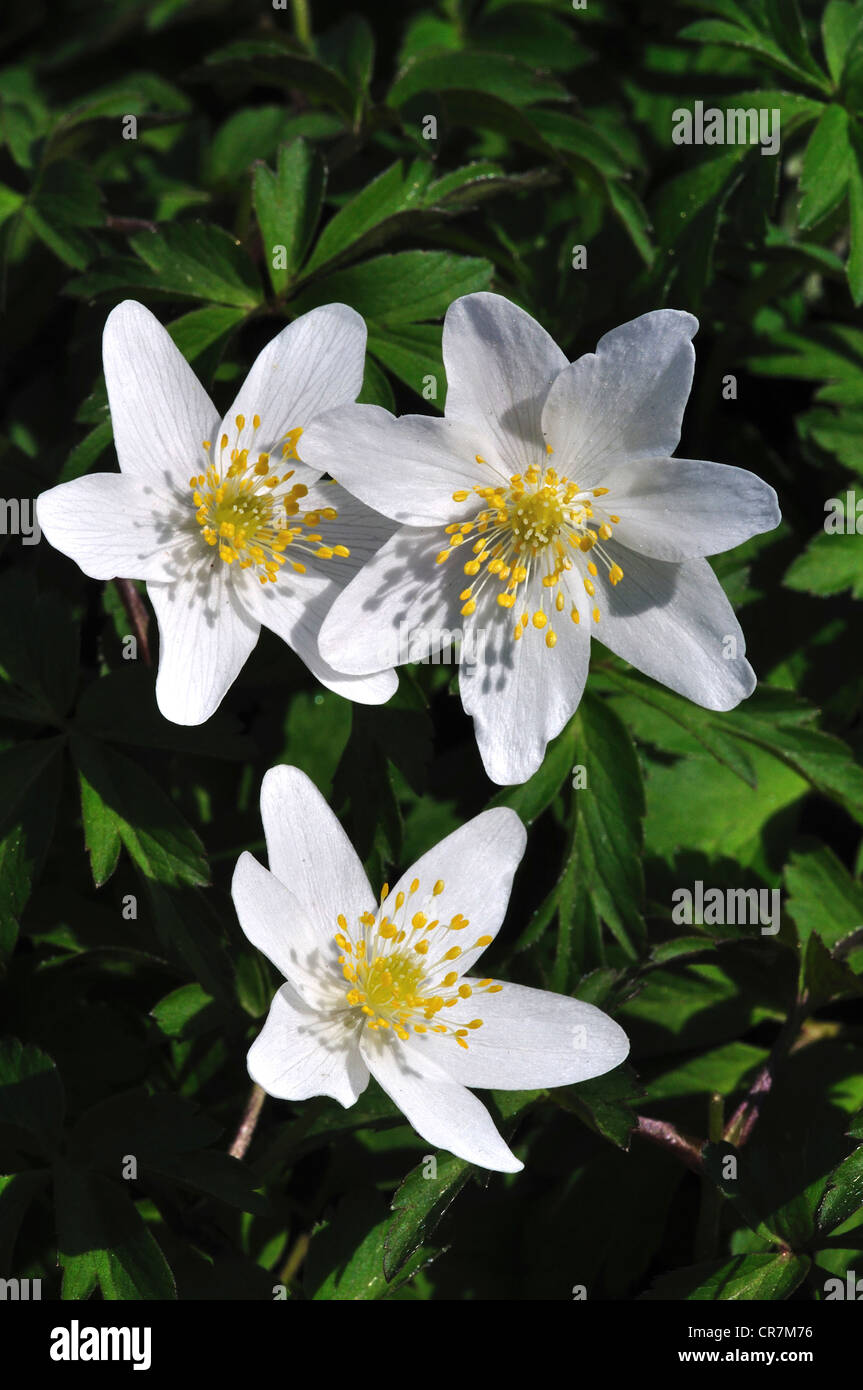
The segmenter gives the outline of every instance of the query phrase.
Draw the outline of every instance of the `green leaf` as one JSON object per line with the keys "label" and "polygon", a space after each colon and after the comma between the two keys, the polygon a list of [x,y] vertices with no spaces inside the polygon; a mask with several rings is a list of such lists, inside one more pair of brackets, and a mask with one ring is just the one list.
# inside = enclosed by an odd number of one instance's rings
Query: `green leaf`
{"label": "green leaf", "polygon": [[10,1145],[14,1149],[19,1145],[25,1152],[47,1157],[55,1151],[59,1143],[65,1109],[65,1097],[58,1070],[52,1059],[33,1045],[25,1044],[14,1038],[5,1038],[0,1043],[0,1146],[5,1156]]}
{"label": "green leaf", "polygon": [[68,482],[89,472],[93,465],[102,455],[112,442],[113,432],[110,420],[105,420],[93,428],[70,452],[57,480],[58,483]]}
{"label": "green leaf", "polygon": [[628,1065],[622,1065],[610,1073],[596,1079],[557,1089],[551,1094],[554,1101],[576,1114],[593,1130],[623,1150],[629,1150],[632,1131],[636,1123],[635,1103],[644,1096],[644,1091],[638,1083],[632,1070]]}
{"label": "green leaf", "polygon": [[431,172],[428,163],[416,160],[406,173],[401,161],[396,162],[369,183],[335,213],[321,233],[306,269],[310,273],[361,243],[369,231],[397,214],[422,205],[424,193],[429,183]]}
{"label": "green leaf", "polygon": [[824,9],[821,21],[822,41],[829,71],[835,87],[840,88],[846,64],[850,59],[854,48],[860,40],[863,29],[863,14],[859,5],[848,0],[829,0]]}
{"label": "green leaf", "polygon": [[863,1144],[854,1150],[828,1177],[816,1216],[818,1230],[827,1233],[834,1230],[859,1213],[863,1207]]}
{"label": "green leaf", "polygon": [[744,174],[746,158],[752,158],[749,146],[739,146],[725,154],[700,161],[695,167],[674,177],[660,188],[650,208],[657,240],[664,254],[656,262],[656,273],[664,279],[673,274],[679,284],[679,291],[695,305],[712,273],[713,254],[725,205]]}
{"label": "green leaf", "polygon": [[749,1085],[758,1069],[768,1060],[768,1050],[743,1042],[732,1042],[699,1054],[651,1078],[647,1085],[647,1092],[651,1103],[679,1096],[708,1094],[716,1092],[726,1096]]}
{"label": "green leaf", "polygon": [[[754,28],[720,20],[707,20],[695,21],[680,32],[680,37],[699,44],[714,44],[739,48],[756,55],[769,66],[805,85],[820,91],[829,91],[829,84],[811,58],[806,61],[798,61],[798,53],[785,51],[775,38]],[[784,28],[782,37],[789,42],[792,30],[790,24]],[[789,6],[794,0],[781,0]]]}
{"label": "green leaf", "polygon": [[206,896],[192,890],[170,890],[154,879],[148,877],[145,881],[147,897],[147,912],[166,955],[182,963],[208,994],[229,1009],[236,1007],[234,975],[223,944],[220,925]]}
{"label": "green leaf", "polygon": [[326,30],[316,41],[317,55],[327,67],[340,73],[360,99],[368,90],[374,66],[375,40],[373,31],[368,21],[359,15],[350,15],[337,25]]}
{"label": "green leaf", "polygon": [[635,954],[634,942],[644,936],[644,925],[641,913],[644,893],[642,857],[645,802],[639,760],[627,730],[609,703],[587,693],[577,712],[576,758],[583,759],[588,785],[573,792],[576,821],[575,847],[579,862],[579,892],[590,892],[598,912],[627,952]]}
{"label": "green leaf", "polygon": [[[256,166],[254,182],[254,200],[270,279],[274,293],[281,295],[295,277],[305,257],[319,218],[326,180],[326,169],[318,152],[303,140],[299,139],[279,148],[275,175],[263,163]],[[276,246],[285,246],[285,268],[274,266]]]}
{"label": "green leaf", "polygon": [[435,1227],[474,1171],[471,1165],[451,1154],[442,1153],[434,1160],[432,1172],[427,1158],[410,1172],[400,1185],[392,1201],[393,1216],[387,1226],[383,1244],[383,1268],[386,1281],[391,1282],[403,1270],[411,1256],[425,1244]]}
{"label": "green leaf", "polygon": [[186,1040],[206,1032],[217,1026],[221,1015],[212,998],[196,981],[180,987],[162,998],[150,1012],[161,1031],[167,1036],[175,1039]]}
{"label": "green leaf", "polygon": [[173,341],[188,362],[195,362],[209,349],[225,342],[236,327],[243,322],[246,314],[243,310],[215,305],[210,305],[204,308],[191,311],[167,324],[167,330]]}
{"label": "green leaf", "polygon": [[[441,334],[438,325],[408,324],[395,328],[379,329],[372,326],[368,339],[368,352],[380,361],[392,374],[411,388],[415,393],[440,404],[441,409],[446,386],[441,351]],[[433,379],[435,395],[428,397],[429,377]]]}
{"label": "green leaf", "polygon": [[[35,722],[58,725],[63,722],[74,697],[78,679],[79,633],[78,625],[68,605],[53,595],[38,594],[32,571],[10,570],[0,580],[0,676],[31,697]],[[30,621],[24,625],[19,619],[22,612],[30,614]]]}
{"label": "green leaf", "polygon": [[24,201],[24,195],[10,188],[4,184],[0,184],[0,226],[21,207]]}
{"label": "green leaf", "polygon": [[859,139],[854,141],[854,158],[849,171],[849,182],[848,186],[850,230],[851,244],[846,269],[851,295],[855,306],[859,307],[863,301],[863,152],[861,152]]}
{"label": "green leaf", "polygon": [[61,737],[33,742],[23,742],[0,753],[0,925],[0,961],[10,951],[17,934],[17,925],[39,877],[53,837],[56,813],[61,791],[62,767],[59,755],[64,745]]}
{"label": "green leaf", "polygon": [[769,752],[808,781],[814,789],[840,802],[857,821],[863,824],[863,768],[856,764],[848,748],[842,741],[816,729],[798,727],[802,711],[799,702],[793,697],[780,697],[761,701],[752,698],[745,706],[727,716],[729,727],[739,736]]}
{"label": "green leaf", "polygon": [[276,40],[242,40],[228,45],[208,55],[205,61],[208,68],[224,68],[232,80],[245,79],[256,86],[279,86],[289,91],[296,89],[310,97],[324,102],[352,118],[354,110],[355,98],[350,86],[341,75],[309,54],[291,49]]}
{"label": "green leaf", "polygon": [[16,1267],[13,1263],[15,1244],[20,1226],[35,1196],[46,1183],[49,1176],[48,1170],[30,1170],[8,1175],[0,1175],[0,1267],[8,1271]]}
{"label": "green leaf", "polygon": [[86,1298],[97,1284],[105,1300],[171,1300],[176,1298],[176,1287],[170,1270],[158,1245],[139,1215],[130,1198],[116,1184],[97,1174],[83,1172],[65,1162],[55,1164],[55,1194],[59,1261],[63,1269],[62,1299],[76,1301]]}
{"label": "green leaf", "polygon": [[253,266],[238,242],[220,227],[199,222],[170,224],[160,232],[142,232],[131,239],[131,245],[144,263],[157,276],[160,289],[188,298],[199,298],[244,309],[254,308],[262,298],[261,287]]}
{"label": "green leaf", "polygon": [[[411,1266],[411,1261],[426,1245],[431,1234],[471,1175],[476,1172],[475,1166],[448,1153],[439,1153],[430,1168],[428,1156],[403,1180],[392,1200],[393,1217],[388,1224],[383,1243],[383,1268],[386,1279],[389,1284]],[[519,1120],[545,1093],[541,1091],[527,1092],[494,1092],[495,1102],[507,1132],[511,1132]]]}
{"label": "green leaf", "polygon": [[849,169],[853,158],[848,137],[848,114],[843,106],[832,104],[826,107],[814,130],[806,150],[800,177],[801,201],[799,211],[799,226],[805,230],[832,211],[844,195],[848,181]]}
{"label": "green leaf", "polygon": [[818,933],[813,931],[807,938],[802,965],[802,979],[808,993],[810,1006],[813,1010],[833,1000],[863,995],[863,982],[835,952],[830,952]]}
{"label": "green leaf", "polygon": [[730,1259],[691,1266],[659,1277],[643,1298],[653,1300],[720,1301],[781,1301],[787,1299],[802,1282],[810,1269],[810,1260],[806,1257],[784,1252],[739,1255]]}
{"label": "green leaf", "polygon": [[[392,1291],[384,1272],[385,1239],[390,1219],[383,1213],[383,1204],[377,1194],[351,1192],[342,1198],[329,1221],[314,1233],[304,1267],[304,1287],[308,1296],[317,1301],[372,1301],[387,1298]],[[408,1277],[424,1262],[421,1256],[407,1273]]]}
{"label": "green leaf", "polygon": [[516,106],[528,106],[541,101],[566,101],[566,90],[554,79],[536,72],[514,58],[500,54],[462,51],[411,59],[397,75],[386,100],[390,106],[402,106],[412,98],[424,92],[436,93],[451,90],[462,90],[486,94],[504,99]]}
{"label": "green leaf", "polygon": [[863,599],[863,552],[858,535],[854,532],[829,534],[822,531],[811,540],[805,550],[793,561],[784,578],[785,587],[823,597],[830,597],[850,588],[853,598]]}
{"label": "green leaf", "polygon": [[827,947],[832,948],[852,931],[863,927],[863,886],[854,879],[827,844],[819,844],[811,849],[793,854],[785,872],[785,878],[788,894],[786,909],[794,921],[801,944],[805,944],[812,933],[817,932]]}
{"label": "green leaf", "polygon": [[686,732],[719,762],[728,768],[750,786],[755,786],[755,775],[751,760],[737,742],[726,734],[722,727],[721,717],[700,707],[634,672],[626,672],[609,668],[603,671],[597,683],[629,693]]}
{"label": "green leaf", "polygon": [[107,1176],[120,1175],[127,1155],[136,1158],[137,1180],[145,1187],[151,1177],[183,1186],[249,1212],[266,1210],[266,1202],[256,1191],[251,1169],[231,1155],[208,1147],[220,1136],[220,1129],[195,1105],[172,1094],[149,1094],[142,1087],[95,1105],[80,1118],[69,1140],[69,1155],[79,1165],[97,1169]]}
{"label": "green leaf", "polygon": [[402,325],[442,317],[454,298],[488,288],[493,270],[490,261],[438,251],[405,251],[371,259],[351,268],[336,271],[303,290],[292,302],[292,310],[298,314],[323,303],[344,302],[379,325]]}
{"label": "green leaf", "polygon": [[204,849],[195,833],[155,781],[136,764],[107,746],[101,746],[91,739],[76,734],[72,741],[72,751],[79,770],[86,841],[96,885],[103,883],[116,865],[119,839],[146,877],[168,884],[205,884],[209,879]]}

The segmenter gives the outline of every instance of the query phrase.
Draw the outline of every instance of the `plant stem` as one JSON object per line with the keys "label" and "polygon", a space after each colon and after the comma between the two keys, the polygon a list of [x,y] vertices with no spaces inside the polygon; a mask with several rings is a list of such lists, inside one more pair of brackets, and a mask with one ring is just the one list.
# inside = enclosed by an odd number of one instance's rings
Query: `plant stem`
{"label": "plant stem", "polygon": [[308,0],[292,0],[292,5],[295,35],[299,42],[306,46],[311,43],[311,25],[310,10]]}
{"label": "plant stem", "polygon": [[228,1151],[231,1156],[238,1158],[244,1157],[251,1141],[259,1118],[266,1094],[263,1088],[255,1082],[252,1087],[243,1117],[234,1139]]}
{"label": "plant stem", "polygon": [[141,657],[147,667],[152,666],[152,661],[148,641],[149,614],[133,582],[129,579],[115,578],[114,582],[131,623]]}
{"label": "plant stem", "polygon": [[655,1119],[639,1115],[633,1133],[639,1134],[671,1152],[696,1173],[702,1173],[701,1142],[683,1135],[669,1122]]}
{"label": "plant stem", "polygon": [[804,993],[795,1003],[789,1013],[767,1061],[757,1074],[745,1098],[733,1115],[725,1130],[724,1139],[738,1148],[747,1142],[759,1116],[765,1100],[770,1091],[779,1065],[792,1050],[806,1016],[809,1006],[808,996]]}
{"label": "plant stem", "polygon": [[[701,1180],[701,1191],[694,1247],[695,1264],[715,1258],[719,1241],[723,1196],[713,1180],[705,1172]],[[710,1098],[708,1109],[708,1142],[713,1143],[721,1142],[724,1130],[724,1102],[721,1094],[713,1093]]]}

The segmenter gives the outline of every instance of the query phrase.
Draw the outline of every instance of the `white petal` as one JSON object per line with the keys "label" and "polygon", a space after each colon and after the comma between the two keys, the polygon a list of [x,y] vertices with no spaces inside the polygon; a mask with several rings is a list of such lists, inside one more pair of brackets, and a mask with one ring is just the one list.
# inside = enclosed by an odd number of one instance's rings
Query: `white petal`
{"label": "white petal", "polygon": [[447,634],[460,633],[465,624],[460,614],[459,593],[468,582],[455,554],[442,564],[436,562],[442,548],[440,528],[403,528],[396,532],[335,600],[321,628],[319,643],[323,657],[339,669],[360,673],[418,660],[448,641]]}
{"label": "white petal", "polygon": [[262,781],[261,810],[271,872],[289,889],[318,931],[323,951],[332,944],[333,953],[338,955],[333,939],[338,930],[337,917],[344,913],[353,932],[360,914],[376,910],[377,904],[361,863],[341,825],[323,797],[308,777],[296,767],[280,765],[269,770]]}
{"label": "white petal", "polygon": [[615,559],[623,569],[624,577],[614,588],[603,582],[599,601],[601,620],[593,626],[593,635],[616,654],[646,674],[708,709],[730,710],[753,691],[757,680],[745,656],[745,638],[726,595],[706,560],[691,560],[675,565],[641,556],[620,545],[613,547]]}
{"label": "white petal", "polygon": [[347,1032],[342,1020],[323,1017],[307,1006],[289,984],[284,984],[274,998],[264,1028],[249,1051],[247,1061],[249,1074],[268,1094],[277,1098],[298,1101],[321,1095],[331,1097],[347,1108],[353,1105],[368,1083],[369,1073],[355,1042]]}
{"label": "white petal", "polygon": [[452,1027],[464,1027],[467,1021],[481,1018],[483,1027],[469,1032],[466,1051],[448,1037],[426,1034],[411,1041],[432,1048],[437,1061],[453,1078],[470,1087],[523,1090],[572,1084],[602,1075],[621,1064],[629,1053],[629,1042],[622,1028],[593,1005],[550,992],[503,982],[501,991],[492,994],[478,990],[460,1007],[447,1012],[446,1023]]}
{"label": "white petal", "polygon": [[[466,712],[473,717],[477,742],[488,777],[498,784],[507,785],[525,782],[541,764],[548,742],[560,732],[580,703],[589,667],[590,642],[584,594],[564,589],[565,607],[539,631],[530,622],[517,642],[512,633],[523,609],[531,614],[539,607],[539,595],[527,597],[521,592],[515,608],[507,610],[504,618],[493,597],[479,623],[485,630],[484,658],[473,665],[462,663],[459,674],[461,699]],[[553,648],[546,647],[546,633],[553,628],[558,641]],[[578,625],[569,617],[573,602],[583,615]],[[549,607],[546,590],[545,611]]]}
{"label": "white petal", "polygon": [[673,458],[657,458],[624,466],[609,475],[610,492],[603,505],[622,517],[613,534],[623,545],[655,558],[672,562],[720,553],[778,525],[781,518],[775,491],[752,472],[729,465]]}
{"label": "white petal", "polygon": [[698,326],[697,320],[685,312],[662,310],[645,314],[607,334],[600,340],[595,353],[584,355],[559,375],[548,394],[541,425],[557,471],[575,480],[583,488],[602,484],[607,472],[625,459],[671,455],[679,442],[682,418],[692,381],[695,355],[690,341]]}
{"label": "white petal", "polygon": [[296,574],[289,565],[283,567],[275,584],[262,585],[251,570],[243,576],[242,599],[249,612],[290,646],[323,686],[358,703],[375,704],[386,702],[398,687],[396,672],[379,667],[357,674],[323,658],[318,643],[321,626],[336,598],[394,531],[393,523],[377,514],[333,482],[323,482],[311,487],[306,502],[309,511],[329,506],[339,512],[336,521],[323,521],[318,531],[328,546],[342,544],[350,550],[349,556],[320,559],[294,545],[287,553],[305,565],[306,573]]}
{"label": "white petal", "polygon": [[[277,458],[279,445],[289,431],[306,428],[317,414],[355,400],[363,381],[366,332],[364,320],[352,309],[342,304],[331,304],[314,309],[289,324],[261,351],[222,423],[222,430],[227,433],[232,446],[237,438],[236,416],[243,415],[245,424],[236,447],[272,452]],[[261,424],[253,439],[253,416],[260,416]],[[304,459],[302,439],[298,446],[300,457]]]}
{"label": "white petal", "polygon": [[257,642],[260,624],[248,615],[236,598],[227,565],[205,558],[177,583],[150,583],[147,588],[159,623],[160,641],[159,669],[156,685],[157,703],[163,715],[177,724],[189,725],[203,723],[218,707]]}
{"label": "white petal", "polygon": [[512,1153],[499,1134],[486,1107],[462,1085],[455,1081],[422,1050],[398,1043],[396,1039],[363,1029],[360,1046],[367,1066],[419,1135],[433,1146],[443,1148],[465,1160],[496,1171],[515,1172],[524,1166]]}
{"label": "white petal", "polygon": [[186,536],[177,529],[185,519],[178,514],[178,503],[169,493],[131,475],[98,473],[61,484],[40,495],[37,505],[38,521],[50,544],[74,560],[85,574],[104,581],[115,577],[167,580],[177,575],[176,547],[185,548]]}
{"label": "white petal", "polygon": [[462,297],[449,306],[443,328],[443,355],[447,378],[446,417],[461,424],[475,439],[474,450],[508,475],[524,472],[531,464],[542,465],[546,458],[542,430],[542,408],[553,381],[568,364],[566,356],[534,318],[500,295],[483,292]]}
{"label": "white petal", "polygon": [[188,478],[204,464],[203,440],[214,441],[219,415],[203,387],[161,323],[142,305],[129,299],[116,307],[107,318],[103,338],[103,361],[116,449],[122,471],[184,495],[189,494]]}
{"label": "white petal", "polygon": [[[471,968],[498,931],[506,913],[514,873],[524,853],[527,832],[517,814],[509,808],[495,807],[479,814],[440,841],[410,868],[391,889],[384,906],[399,926],[404,918],[409,933],[407,945],[426,939],[430,947],[424,957],[429,984],[423,988],[428,993],[441,977],[455,969],[460,974]],[[428,920],[440,922],[431,932],[410,929],[411,919],[419,912]],[[452,930],[448,924],[459,915],[469,921],[466,927]],[[458,954],[454,961],[443,961],[444,954],[457,948]],[[401,912],[396,906],[401,891],[407,900]],[[409,892],[413,881],[420,880],[416,893]],[[443,890],[435,895],[434,887],[442,882]],[[478,938],[487,938],[485,945],[476,946]]]}
{"label": "white petal", "polygon": [[345,1005],[341,969],[338,964],[338,953],[331,938],[327,941],[290,891],[275,875],[261,866],[250,853],[244,852],[239,858],[233,876],[231,892],[238,919],[245,935],[295,987],[309,1006],[322,1011]]}
{"label": "white petal", "polygon": [[301,438],[302,458],[313,467],[328,472],[357,497],[393,520],[416,526],[443,526],[454,520],[464,520],[481,505],[475,494],[463,503],[454,503],[452,493],[499,482],[501,475],[475,461],[476,446],[471,433],[451,420],[422,416],[395,417],[381,407],[370,405],[348,405],[319,417]]}

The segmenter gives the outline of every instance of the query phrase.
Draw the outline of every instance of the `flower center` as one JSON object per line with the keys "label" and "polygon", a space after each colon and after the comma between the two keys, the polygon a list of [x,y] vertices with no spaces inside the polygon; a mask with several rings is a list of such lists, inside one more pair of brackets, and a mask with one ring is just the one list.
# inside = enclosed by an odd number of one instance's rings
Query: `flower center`
{"label": "flower center", "polygon": [[[253,416],[249,446],[239,447],[246,427],[245,416],[235,416],[236,442],[228,453],[228,435],[222,434],[217,450],[208,440],[202,444],[207,460],[206,471],[189,479],[196,518],[206,544],[218,548],[219,558],[227,564],[237,563],[240,570],[254,568],[261,583],[275,582],[282,567],[287,563],[297,573],[305,573],[306,565],[300,560],[286,557],[286,549],[323,559],[349,556],[349,550],[341,544],[327,545],[317,528],[338,518],[337,510],[329,506],[300,515],[301,500],[309,491],[303,483],[286,487],[296,470],[281,473],[265,451],[252,458],[252,444],[261,424],[259,415]],[[298,428],[285,435],[281,452],[282,459],[298,459],[296,446],[303,429]]]}
{"label": "flower center", "polygon": [[[440,1013],[465,1002],[477,991],[496,993],[503,987],[488,978],[468,985],[450,965],[463,954],[460,945],[449,945],[450,933],[458,933],[469,927],[469,920],[457,912],[447,924],[409,907],[420,892],[420,880],[414,879],[408,892],[398,892],[392,916],[382,911],[389,892],[386,884],[381,895],[381,910],[378,914],[366,913],[358,918],[359,931],[351,937],[345,916],[340,913],[335,941],[340,950],[339,963],[350,987],[345,996],[349,1006],[364,1015],[366,1026],[373,1031],[390,1029],[400,1040],[407,1040],[411,1028],[416,1034],[432,1033],[450,1035],[460,1047],[467,1048],[469,1033],[483,1026],[479,1017],[455,1028],[441,1021]],[[444,882],[435,882],[430,896],[432,900],[444,892]],[[474,948],[487,946],[493,938],[481,935],[473,944]]]}
{"label": "flower center", "polygon": [[[550,620],[565,612],[569,600],[571,622],[580,623],[579,609],[569,593],[570,571],[580,580],[589,599],[595,600],[596,556],[606,570],[609,582],[615,586],[623,577],[623,571],[607,553],[604,544],[621,518],[608,512],[599,501],[610,489],[603,487],[585,490],[550,466],[531,468],[491,486],[475,486],[472,491],[484,505],[471,520],[446,526],[447,543],[436,559],[442,564],[476,532],[469,559],[462,566],[471,583],[460,595],[464,617],[475,613],[478,601],[488,583],[498,587],[497,604],[504,609],[521,608],[512,633],[516,641],[531,627],[545,631],[545,645],[554,648],[558,639]],[[520,592],[531,589],[541,597],[533,612],[519,604]],[[453,492],[453,502],[466,502],[471,496],[471,490]],[[591,616],[599,623],[600,609],[594,601]],[[477,454],[477,463],[486,462]]]}

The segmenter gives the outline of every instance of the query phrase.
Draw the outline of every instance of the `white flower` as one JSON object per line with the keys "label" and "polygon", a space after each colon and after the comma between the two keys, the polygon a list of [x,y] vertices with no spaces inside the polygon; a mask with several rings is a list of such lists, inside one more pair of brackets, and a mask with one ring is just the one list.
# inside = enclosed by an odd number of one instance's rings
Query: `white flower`
{"label": "white flower", "polygon": [[365,703],[383,702],[398,683],[393,671],[343,675],[320,657],[317,640],[320,624],[336,593],[393,531],[392,525],[298,459],[297,444],[304,429],[319,412],[355,399],[362,381],[366,331],[361,317],[343,304],[323,306],[292,322],[260,353],[224,421],[160,322],[140,304],[127,300],[112,311],[104,328],[103,359],[120,473],[94,474],[52,488],[38,498],[37,517],[49,541],[94,579],[143,578],[160,624],[160,655],[156,694],[163,715],[179,724],[200,724],[215,711],[257,642],[263,624],[293,648],[323,685]]}
{"label": "white flower", "polygon": [[445,418],[393,417],[380,407],[347,405],[315,423],[304,442],[306,459],[333,470],[346,488],[401,526],[334,603],[319,636],[323,657],[357,673],[418,656],[414,634],[430,648],[456,631],[480,630],[484,639],[470,644],[481,658],[460,668],[461,693],[489,776],[500,784],[523,781],[540,765],[547,742],[561,730],[579,703],[587,675],[591,630],[613,653],[706,708],[728,710],[753,691],[755,679],[735,615],[704,556],[721,552],[779,523],[776,493],[753,474],[732,466],[669,457],[677,445],[694,369],[693,335],[698,323],[690,314],[670,310],[648,313],[603,336],[597,348],[572,364],[534,319],[500,296],[482,292],[457,300],[448,310],[442,336],[448,387]]}
{"label": "white flower", "polygon": [[337,820],[309,778],[295,767],[276,766],[265,775],[260,802],[270,871],[245,852],[238,861],[231,890],[243,932],[287,978],[248,1057],[249,1074],[272,1096],[298,1101],[317,1095],[331,1096],[349,1108],[374,1076],[425,1140],[484,1167],[513,1172],[522,1167],[499,1135],[487,1110],[467,1088],[530,1089],[567,1084],[598,1076],[623,1062],[629,1045],[621,1028],[594,1006],[552,993],[469,974],[500,928],[527,835],[516,813],[503,807],[485,811],[443,840],[376,901],[360,861]]}

